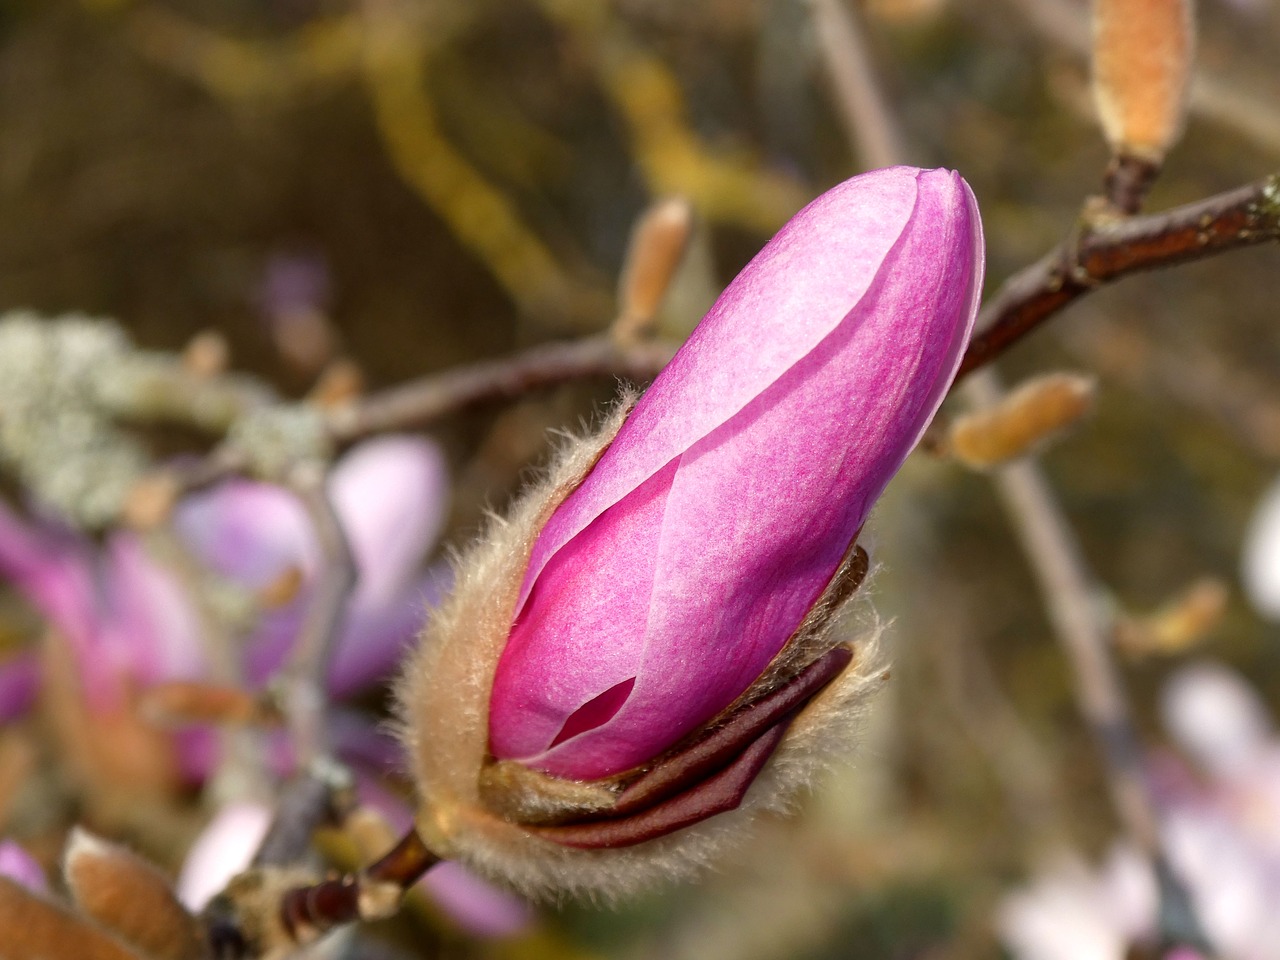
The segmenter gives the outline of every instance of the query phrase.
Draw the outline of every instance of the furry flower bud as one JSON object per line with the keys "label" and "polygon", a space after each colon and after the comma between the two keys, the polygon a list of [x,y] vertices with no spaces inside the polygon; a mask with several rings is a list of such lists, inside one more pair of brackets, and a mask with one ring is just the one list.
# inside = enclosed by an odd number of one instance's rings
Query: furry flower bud
{"label": "furry flower bud", "polygon": [[429,847],[538,894],[585,890],[609,894],[704,863],[752,810],[783,807],[847,733],[851,711],[874,677],[829,628],[834,616],[866,569],[866,555],[853,544],[875,500],[919,439],[949,388],[971,331],[982,281],[982,231],[972,193],[955,172],[898,167],[865,174],[831,189],[796,215],[727,288],[686,344],[633,409],[627,402],[597,436],[571,444],[543,482],[460,561],[453,597],[438,607],[398,690],[402,724],[423,801],[416,826]]}
{"label": "furry flower bud", "polygon": [[492,753],[561,777],[582,780],[616,775],[658,755],[730,706],[776,657],[835,574],[875,500],[920,437],[951,382],[971,327],[979,272],[978,222],[968,190],[955,173],[895,168],[855,178],[829,191],[796,216],[729,286],[683,348],[646,393],[585,481],[561,504],[537,538],[517,603],[513,627],[498,667],[489,711]]}

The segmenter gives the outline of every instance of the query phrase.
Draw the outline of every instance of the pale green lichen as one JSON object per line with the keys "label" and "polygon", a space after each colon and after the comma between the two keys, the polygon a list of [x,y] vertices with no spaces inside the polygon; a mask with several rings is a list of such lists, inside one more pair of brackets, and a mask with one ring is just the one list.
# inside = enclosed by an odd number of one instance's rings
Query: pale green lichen
{"label": "pale green lichen", "polygon": [[131,348],[127,337],[113,322],[76,315],[48,321],[31,312],[19,311],[0,316],[0,462],[13,471],[36,498],[79,527],[99,528],[115,520],[129,492],[150,465],[144,446],[114,425],[97,398],[103,374],[118,367]]}
{"label": "pale green lichen", "polygon": [[96,387],[102,405],[116,414],[133,420],[180,422],[217,434],[224,432],[249,410],[273,402],[275,398],[271,391],[251,377],[227,374],[212,378],[193,377],[178,357],[160,352],[135,350],[122,357],[119,365],[99,378]]}
{"label": "pale green lichen", "polygon": [[1274,174],[1267,179],[1261,191],[1261,199],[1258,204],[1258,213],[1261,218],[1268,222],[1273,233],[1280,232],[1280,174]]}
{"label": "pale green lichen", "polygon": [[316,408],[304,405],[265,407],[251,412],[236,423],[228,433],[228,443],[244,454],[249,471],[264,479],[285,480],[289,471],[299,464],[325,462],[333,456],[332,441],[323,414]]}

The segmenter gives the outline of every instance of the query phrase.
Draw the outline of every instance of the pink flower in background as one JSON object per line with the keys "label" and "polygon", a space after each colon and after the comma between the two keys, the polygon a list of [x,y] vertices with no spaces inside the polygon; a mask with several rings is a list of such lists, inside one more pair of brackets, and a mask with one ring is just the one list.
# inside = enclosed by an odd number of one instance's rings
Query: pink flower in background
{"label": "pink flower in background", "polygon": [[[1187,759],[1165,752],[1152,755],[1149,768],[1161,818],[1161,844],[1171,867],[1185,886],[1204,933],[1222,960],[1280,960],[1280,771],[1280,741],[1266,707],[1242,678],[1218,664],[1197,664],[1182,669],[1166,684],[1161,701],[1164,725]],[[1133,943],[1152,943],[1157,935],[1158,897],[1150,865],[1132,848],[1118,845],[1101,871],[1093,872],[1076,859],[1050,867],[1027,887],[1005,898],[996,920],[1003,940],[1019,960],[1122,960]]]}
{"label": "pink flower in background", "polygon": [[12,840],[0,840],[0,877],[7,878],[17,883],[31,892],[42,895],[48,893],[48,885],[42,866],[22,847]]}
{"label": "pink flower in background", "polygon": [[[82,691],[91,709],[107,709],[119,704],[128,689],[170,680],[200,678],[206,669],[198,620],[179,582],[165,570],[151,561],[139,536],[125,530],[110,535],[100,549],[53,521],[24,522],[0,503],[0,575],[18,587],[60,633],[80,667]],[[9,682],[22,688],[22,674]]]}
{"label": "pink flower in background", "polygon": [[[422,572],[423,561],[437,540],[447,512],[448,480],[443,455],[435,444],[421,437],[389,436],[360,443],[339,461],[330,475],[329,493],[356,560],[358,579],[330,670],[331,689],[339,695],[349,694],[387,677],[415,632],[425,606],[439,595],[441,572]],[[292,493],[274,485],[235,479],[182,501],[175,515],[176,530],[197,556],[220,575],[257,592],[295,570],[303,580],[296,597],[281,610],[267,611],[248,645],[246,670],[249,681],[260,684],[274,674],[284,660],[297,634],[322,557],[305,508]]]}
{"label": "pink flower in background", "polygon": [[[150,557],[140,536],[124,530],[110,535],[101,549],[54,522],[25,522],[0,504],[0,575],[15,584],[65,637],[82,669],[86,697],[92,706],[117,702],[126,684],[138,689],[164,681],[208,677],[201,630],[192,600],[176,577]],[[333,470],[330,492],[356,558],[359,578],[331,669],[334,692],[345,695],[386,677],[415,631],[424,606],[438,591],[438,575],[420,569],[443,524],[448,482],[442,454],[429,440],[405,436],[370,440],[349,452]],[[320,554],[305,511],[293,495],[281,488],[245,481],[232,481],[178,504],[175,529],[197,557],[213,570],[251,590],[261,589],[293,567],[303,577],[298,596],[283,610],[266,612],[246,647],[246,672],[251,682],[264,683],[282,663],[297,634]],[[0,669],[0,708],[29,701],[31,663],[22,658]]]}
{"label": "pink flower in background", "polygon": [[490,746],[496,758],[516,760],[559,776],[586,780],[624,771],[661,752],[723,710],[762,674],[830,581],[880,493],[918,440],[948,390],[972,327],[981,286],[983,251],[978,211],[969,188],[955,172],[899,167],[863,175],[831,189],[797,214],[736,278],[643,398],[586,480],[562,503],[537,538],[524,580],[511,633],[497,670],[490,708]]}
{"label": "pink flower in background", "polygon": [[24,714],[34,703],[38,695],[39,681],[39,671],[36,659],[32,654],[20,653],[10,656],[0,663],[0,723],[6,723]]}

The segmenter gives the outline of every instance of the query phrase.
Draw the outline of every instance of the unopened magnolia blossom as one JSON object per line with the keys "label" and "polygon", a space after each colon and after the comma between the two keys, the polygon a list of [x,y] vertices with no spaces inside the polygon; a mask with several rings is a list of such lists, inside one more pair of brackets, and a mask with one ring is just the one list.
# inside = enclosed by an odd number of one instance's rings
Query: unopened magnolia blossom
{"label": "unopened magnolia blossom", "polygon": [[[703,830],[680,829],[741,803],[744,810],[785,803],[847,730],[847,717],[871,678],[859,656],[841,658],[832,618],[866,566],[854,543],[876,499],[923,433],[951,383],[972,328],[982,281],[982,233],[973,194],[955,172],[898,167],[855,177],[824,194],[795,216],[731,283],[674,359],[632,409],[623,408],[599,434],[570,448],[546,481],[459,564],[457,589],[435,617],[399,690],[423,798],[417,827],[432,848],[536,890],[572,887],[613,890],[705,858],[738,819],[718,816]],[[611,874],[605,847],[621,866]]]}

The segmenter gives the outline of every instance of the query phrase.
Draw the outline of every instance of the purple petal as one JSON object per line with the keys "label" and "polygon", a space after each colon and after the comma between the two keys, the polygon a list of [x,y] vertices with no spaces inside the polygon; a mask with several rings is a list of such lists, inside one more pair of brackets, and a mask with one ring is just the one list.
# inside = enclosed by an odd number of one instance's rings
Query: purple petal
{"label": "purple petal", "polygon": [[34,703],[38,694],[40,678],[38,662],[34,654],[22,653],[0,662],[0,723],[8,723],[26,713]]}
{"label": "purple petal", "polygon": [[123,532],[112,535],[106,546],[105,579],[109,609],[103,612],[111,620],[115,633],[128,650],[131,677],[144,684],[201,677],[206,669],[201,626],[192,600],[174,576],[151,559],[142,541],[132,533]]}
{"label": "purple petal", "polygon": [[[767,666],[828,582],[871,506],[923,432],[946,392],[971,329],[981,282],[981,231],[972,195],[955,173],[897,168],[856,178],[828,192],[795,217],[735,280],[643,399],[589,477],[552,516],[534,547],[518,617],[495,680],[490,729],[493,752],[568,778],[594,778],[629,768],[666,748],[732,702]],[[634,676],[632,694],[608,721],[547,750],[575,710]]]}
{"label": "purple petal", "polygon": [[174,518],[175,527],[190,549],[211,569],[228,578],[254,588],[266,587],[293,566],[309,574],[318,564],[319,553],[306,511],[295,496],[282,488],[267,484],[240,480],[230,480],[210,490],[191,495],[178,505]]}
{"label": "purple petal", "polygon": [[330,666],[329,683],[331,692],[340,697],[350,696],[387,679],[398,666],[422,623],[426,609],[438,602],[449,582],[449,569],[442,564],[434,567],[397,594],[377,603],[360,594],[354,598]]}
{"label": "purple petal", "polygon": [[493,885],[469,872],[462,865],[452,862],[444,862],[431,869],[420,883],[437,903],[467,934],[488,939],[508,938],[518,936],[528,931],[534,919],[532,908],[526,901]]}
{"label": "purple petal", "polygon": [[0,876],[6,877],[16,882],[32,893],[43,895],[48,894],[48,885],[43,869],[35,859],[16,842],[8,840],[0,840]]}
{"label": "purple petal", "polygon": [[382,437],[362,443],[345,454],[330,477],[330,494],[354,553],[360,573],[357,596],[368,602],[390,602],[417,570],[439,534],[446,516],[448,482],[444,456],[437,445],[423,437],[403,435]]}

